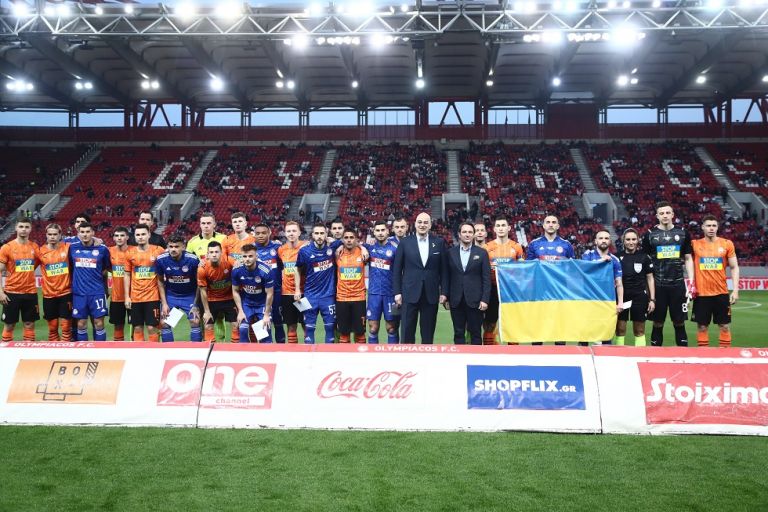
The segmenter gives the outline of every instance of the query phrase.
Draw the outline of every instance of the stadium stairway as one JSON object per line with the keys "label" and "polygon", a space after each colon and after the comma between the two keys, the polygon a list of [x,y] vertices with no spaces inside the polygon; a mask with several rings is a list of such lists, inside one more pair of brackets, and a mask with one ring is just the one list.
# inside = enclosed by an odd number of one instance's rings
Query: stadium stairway
{"label": "stadium stairway", "polygon": [[[315,192],[319,193],[323,193],[327,191],[329,179],[336,159],[337,149],[332,148],[327,150],[324,158],[322,164],[318,178],[317,185]],[[338,204],[337,206],[337,213],[338,211]]]}
{"label": "stadium stairway", "polygon": [[201,179],[204,173],[210,164],[218,154],[218,150],[209,150],[199,162],[198,166],[188,180],[183,190],[184,193],[192,193],[196,190]]}
{"label": "stadium stairway", "polygon": [[585,158],[580,148],[571,148],[570,151],[571,156],[578,169],[579,176],[583,183],[585,192],[593,193],[598,191]]}
{"label": "stadium stairway", "polygon": [[454,150],[450,150],[445,152],[447,163],[447,193],[461,193],[461,182],[459,164],[459,152]]}
{"label": "stadium stairway", "polygon": [[430,202],[432,219],[439,219],[443,218],[443,205],[442,196],[432,196]]}
{"label": "stadium stairway", "polygon": [[739,192],[738,189],[715,160],[704,147],[699,146],[694,149],[696,154],[700,159],[710,170],[720,184],[728,189],[729,192]]}
{"label": "stadium stairway", "polygon": [[340,207],[341,203],[341,197],[334,195],[330,196],[328,208],[326,212],[326,220],[330,221],[334,219],[339,216]]}

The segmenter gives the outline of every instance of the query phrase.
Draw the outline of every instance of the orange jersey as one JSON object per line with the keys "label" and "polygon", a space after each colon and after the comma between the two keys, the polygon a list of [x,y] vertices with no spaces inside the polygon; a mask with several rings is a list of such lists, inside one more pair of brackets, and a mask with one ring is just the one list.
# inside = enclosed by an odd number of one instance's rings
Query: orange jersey
{"label": "orange jersey", "polygon": [[125,261],[125,272],[131,274],[131,283],[130,296],[131,302],[138,303],[156,301],[160,300],[157,281],[156,264],[157,257],[165,251],[160,246],[148,245],[146,250],[142,251],[137,247],[133,247],[128,251]]}
{"label": "orange jersey", "polygon": [[207,288],[208,302],[216,302],[229,300],[233,299],[232,291],[231,274],[233,266],[232,260],[223,258],[216,267],[208,261],[201,262],[198,268],[198,286]]}
{"label": "orange jersey", "polygon": [[345,302],[365,300],[366,296],[366,290],[364,277],[364,272],[365,264],[362,257],[362,252],[360,247],[356,247],[350,251],[343,249],[337,258],[337,288],[336,297],[338,302]]}
{"label": "orange jersey", "polygon": [[43,298],[54,298],[63,296],[71,293],[71,272],[69,262],[69,244],[65,243],[59,243],[58,247],[52,249],[46,244],[39,248],[39,258],[41,266]]}
{"label": "orange jersey", "polygon": [[496,240],[492,240],[486,244],[486,249],[489,255],[491,270],[491,280],[494,285],[496,282],[496,276],[495,267],[499,264],[508,264],[525,258],[525,252],[520,244],[510,239],[503,245]]}
{"label": "orange jersey", "polygon": [[255,245],[256,241],[255,237],[251,235],[247,235],[245,239],[241,240],[238,235],[233,233],[227,237],[222,243],[222,247],[226,255],[236,261],[242,261],[242,248],[244,245],[251,244]]}
{"label": "orange jersey", "polygon": [[6,268],[6,279],[4,288],[4,292],[18,294],[36,294],[35,269],[39,264],[39,247],[35,242],[29,241],[24,244],[20,244],[18,240],[14,239],[3,246],[0,250],[0,263],[4,264]]}
{"label": "orange jersey", "polygon": [[111,271],[112,277],[112,291],[111,298],[112,302],[125,302],[124,274],[127,255],[131,248],[132,247],[128,247],[123,251],[119,250],[117,246],[114,246],[109,248],[111,262],[112,267]]}
{"label": "orange jersey", "polygon": [[[293,272],[298,255],[298,251],[308,243],[307,241],[298,241],[295,248],[289,247],[289,242],[279,247],[277,251],[279,257],[283,264],[282,287],[282,295],[291,296],[296,292],[295,281],[295,276]],[[301,281],[299,284],[299,288],[301,288]]]}
{"label": "orange jersey", "polygon": [[725,268],[728,264],[728,259],[736,256],[734,245],[732,241],[718,237],[711,243],[705,238],[701,239],[692,241],[695,285],[700,296],[714,296],[728,293]]}

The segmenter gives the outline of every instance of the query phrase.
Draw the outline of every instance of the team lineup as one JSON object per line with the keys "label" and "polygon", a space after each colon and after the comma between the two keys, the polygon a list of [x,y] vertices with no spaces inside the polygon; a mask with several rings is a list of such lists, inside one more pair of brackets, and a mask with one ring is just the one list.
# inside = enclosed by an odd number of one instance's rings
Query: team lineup
{"label": "team lineup", "polygon": [[[302,225],[290,220],[284,226],[285,242],[275,241],[268,225],[259,222],[250,229],[245,213],[231,214],[232,235],[215,232],[216,220],[209,212],[200,215],[200,233],[188,240],[174,233],[167,241],[153,231],[153,213],[143,211],[132,233],[124,226],[112,230],[112,246],[97,238],[86,214],[74,220],[75,236],[65,237],[60,225],[48,224],[42,247],[30,239],[33,224],[25,217],[15,223],[16,238],[0,248],[0,302],[3,306],[3,341],[12,341],[17,322],[23,322],[23,341],[35,341],[35,323],[40,318],[35,270],[40,269],[43,317],[48,326],[48,341],[88,341],[90,327],[94,341],[106,341],[105,321],[114,326],[114,341],[174,341],[174,328],[181,317],[189,322],[190,341],[213,341],[227,337],[233,342],[314,343],[318,316],[323,318],[325,343],[377,343],[383,326],[388,344],[415,343],[417,325],[422,343],[433,343],[439,305],[451,312],[454,344],[499,344],[499,296],[495,269],[524,260],[550,262],[577,257],[572,245],[558,235],[559,219],[551,214],[541,220],[542,235],[524,247],[509,237],[512,227],[505,216],[493,220],[494,239],[489,241],[487,225],[466,221],[459,226],[456,245],[449,248],[443,238],[431,234],[432,218],[423,212],[415,218],[411,236],[407,218],[372,222],[370,236],[344,226],[341,221],[314,224],[308,240],[301,240]],[[739,267],[733,243],[717,236],[719,220],[709,214],[700,220],[703,237],[695,240],[676,222],[672,205],[665,202],[656,204],[658,224],[642,234],[632,227],[620,235],[621,252],[611,253],[611,234],[604,229],[595,233],[594,248],[581,255],[581,259],[612,265],[617,315],[615,337],[602,343],[623,345],[630,321],[636,345],[646,345],[645,322],[651,320],[650,345],[661,347],[664,322],[669,315],[677,346],[689,346],[685,325],[690,308],[697,330],[697,346],[708,346],[708,325],[713,322],[719,326],[718,346],[731,346],[731,307],[738,299]],[[730,269],[733,291],[727,288],[726,267]]]}

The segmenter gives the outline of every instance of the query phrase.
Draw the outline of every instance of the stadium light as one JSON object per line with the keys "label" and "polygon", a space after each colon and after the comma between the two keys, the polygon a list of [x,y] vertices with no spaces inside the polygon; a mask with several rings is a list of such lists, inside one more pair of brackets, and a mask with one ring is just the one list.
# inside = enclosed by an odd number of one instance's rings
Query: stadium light
{"label": "stadium light", "polygon": [[322,36],[316,38],[316,43],[319,45],[324,45],[326,42],[326,38]]}
{"label": "stadium light", "polygon": [[702,84],[706,83],[707,79],[708,78],[704,75],[698,75],[695,80],[697,84]]}
{"label": "stadium light", "polygon": [[579,3],[574,0],[570,0],[566,2],[565,7],[565,11],[571,13],[577,11],[579,7]]}
{"label": "stadium light", "polygon": [[629,83],[629,77],[626,75],[620,75],[617,79],[617,85],[623,87],[627,86]]}
{"label": "stadium light", "polygon": [[50,17],[55,15],[55,10],[53,6],[46,6],[43,11],[45,15]]}
{"label": "stadium light", "polygon": [[125,14],[129,14],[130,15],[134,13],[134,8],[132,4],[125,4],[124,9]]}
{"label": "stadium light", "polygon": [[182,2],[175,7],[174,11],[177,16],[181,19],[185,21],[189,20],[194,17],[197,13],[197,6],[190,2]]}
{"label": "stadium light", "polygon": [[378,33],[372,36],[370,40],[372,46],[379,48],[392,43],[395,39],[391,36]]}
{"label": "stadium light", "polygon": [[313,17],[318,17],[322,15],[324,11],[324,10],[322,5],[318,3],[313,3],[305,11],[307,14]]}
{"label": "stadium light", "polygon": [[636,77],[632,77],[631,79],[630,77],[630,85],[637,85],[639,81],[640,80]]}
{"label": "stadium light", "polygon": [[292,46],[297,49],[302,50],[306,48],[309,44],[309,40],[307,36],[303,34],[299,34],[294,36],[290,41],[292,42]]}
{"label": "stadium light", "polygon": [[358,88],[359,84],[360,83],[356,80],[353,80],[351,83],[351,87],[355,89]]}
{"label": "stadium light", "polygon": [[141,88],[145,90],[148,90],[150,87],[150,82],[147,80],[143,80],[141,83]]}
{"label": "stadium light", "polygon": [[28,5],[24,2],[16,2],[12,4],[12,9],[13,15],[19,18],[24,17],[29,15],[29,9]]}
{"label": "stadium light", "polygon": [[283,81],[281,80],[277,80],[275,84],[278,89],[280,89],[284,88],[285,85]]}
{"label": "stadium light", "polygon": [[558,87],[561,85],[562,81],[560,77],[554,77],[552,80],[552,84],[554,87]]}
{"label": "stadium light", "polygon": [[706,6],[711,9],[718,9],[722,7],[723,5],[723,0],[707,0]]}
{"label": "stadium light", "polygon": [[617,5],[615,0],[609,0],[607,4],[607,8],[610,9],[615,9]]}
{"label": "stadium light", "polygon": [[67,17],[71,15],[70,5],[66,4],[62,3],[62,4],[57,5],[56,10],[57,15],[61,17]]}
{"label": "stadium light", "polygon": [[627,24],[616,28],[610,35],[610,39],[616,43],[617,45],[627,47],[635,44],[645,38],[645,33],[637,30],[635,27]]}
{"label": "stadium light", "polygon": [[652,6],[653,8],[657,8],[661,7],[662,2],[660,1],[662,0],[655,0],[652,2]]}
{"label": "stadium light", "polygon": [[768,83],[768,75],[764,75],[762,78],[762,82],[764,83]]}
{"label": "stadium light", "polygon": [[27,82],[23,80],[17,80],[11,80],[6,83],[6,88],[10,91],[19,93],[28,92],[34,90],[34,86],[31,82]]}
{"label": "stadium light", "polygon": [[631,3],[629,0],[625,0],[622,5],[622,6],[624,9],[628,9],[631,8]]}
{"label": "stadium light", "polygon": [[351,5],[348,10],[349,14],[353,16],[360,17],[364,17],[369,16],[375,14],[376,10],[374,6],[369,2],[363,1],[361,2],[356,2]]}
{"label": "stadium light", "polygon": [[494,81],[490,79],[487,79],[485,83],[487,87],[492,87],[494,85]]}
{"label": "stadium light", "polygon": [[417,89],[422,89],[426,86],[425,81],[423,78],[419,78],[415,81],[415,85]]}
{"label": "stadium light", "polygon": [[94,10],[94,13],[97,15],[103,15],[104,12],[102,7],[100,6],[96,6]]}
{"label": "stadium light", "polygon": [[93,86],[91,82],[85,81],[86,82],[81,81],[77,81],[76,83],[75,81],[75,89],[80,91],[83,90],[92,90]]}
{"label": "stadium light", "polygon": [[286,85],[285,83],[286,87],[290,90],[293,90],[295,87],[295,81],[293,80],[287,80]]}
{"label": "stadium light", "polygon": [[400,7],[400,11],[403,13],[407,13],[409,10],[409,6],[406,4],[402,4]]}
{"label": "stadium light", "polygon": [[156,90],[158,90],[160,87],[159,81],[155,80],[154,80],[150,82],[150,85],[151,89]]}
{"label": "stadium light", "polygon": [[219,77],[213,76],[210,81],[210,86],[213,91],[218,91],[216,92],[223,90],[224,86],[224,83]]}
{"label": "stadium light", "polygon": [[240,16],[243,11],[242,4],[232,1],[226,1],[228,2],[219,3],[215,9],[215,14],[218,18],[231,20]]}

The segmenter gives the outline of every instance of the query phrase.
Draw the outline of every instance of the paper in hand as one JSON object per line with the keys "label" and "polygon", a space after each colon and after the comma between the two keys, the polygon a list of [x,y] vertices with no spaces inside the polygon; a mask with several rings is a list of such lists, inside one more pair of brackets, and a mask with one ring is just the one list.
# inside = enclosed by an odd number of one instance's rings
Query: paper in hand
{"label": "paper in hand", "polygon": [[171,328],[175,328],[179,321],[185,316],[183,311],[181,309],[174,307],[170,311],[166,319],[165,318],[165,323],[169,325]]}
{"label": "paper in hand", "polygon": [[261,340],[270,336],[270,332],[264,327],[264,322],[265,321],[261,320],[251,325],[253,331],[257,339],[257,340]]}
{"label": "paper in hand", "polygon": [[630,309],[632,305],[632,300],[625,302],[622,304],[622,308],[625,310]]}
{"label": "paper in hand", "polygon": [[292,304],[299,310],[297,311],[303,312],[312,308],[312,306],[309,301],[305,296],[298,301],[296,301]]}

